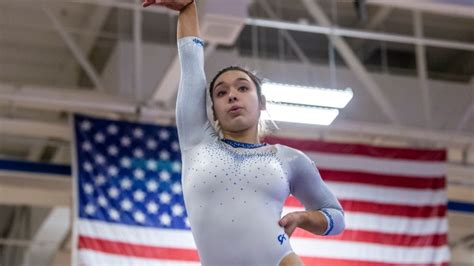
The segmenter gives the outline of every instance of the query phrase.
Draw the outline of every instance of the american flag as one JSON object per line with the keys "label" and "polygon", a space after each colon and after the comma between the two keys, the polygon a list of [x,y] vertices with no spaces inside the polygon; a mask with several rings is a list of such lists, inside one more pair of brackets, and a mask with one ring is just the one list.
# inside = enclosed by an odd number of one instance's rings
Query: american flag
{"label": "american flag", "polygon": [[[339,200],[345,211],[346,230],[338,236],[321,237],[312,235],[298,228],[292,236],[292,244],[296,253],[301,256],[306,265],[357,266],[390,266],[401,265],[408,266],[449,265],[450,256],[447,241],[447,232],[448,228],[446,215],[447,203],[445,170],[446,150],[403,149],[344,143],[333,143],[311,140],[304,140],[270,137],[265,140],[270,143],[280,143],[303,151],[314,161],[324,181]],[[292,211],[303,210],[303,206],[291,195],[285,203],[284,214]]]}
{"label": "american flag", "polygon": [[[180,154],[176,128],[163,126],[104,120],[77,114],[74,118],[75,148],[75,205],[74,234],[75,243],[73,263],[77,265],[199,265],[199,259],[186,215],[180,182],[181,174]],[[446,236],[447,230],[444,167],[445,151],[397,149],[270,137],[265,142],[283,144],[302,150],[315,161],[325,181],[336,195],[345,209],[346,219],[346,230],[341,236],[319,237],[297,229],[290,240],[295,251],[307,265],[362,265],[366,266],[413,265],[448,265],[449,257]],[[304,209],[295,198],[291,197],[286,202],[283,214]]]}

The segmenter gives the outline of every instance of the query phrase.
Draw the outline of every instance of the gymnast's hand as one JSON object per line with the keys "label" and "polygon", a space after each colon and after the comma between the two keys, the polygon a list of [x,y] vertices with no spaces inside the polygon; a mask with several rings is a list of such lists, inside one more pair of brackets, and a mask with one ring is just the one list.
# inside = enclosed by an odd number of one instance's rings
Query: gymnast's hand
{"label": "gymnast's hand", "polygon": [[193,0],[142,0],[142,5],[143,7],[147,7],[151,5],[156,5],[163,6],[176,11],[180,11],[195,1]]}
{"label": "gymnast's hand", "polygon": [[279,225],[284,227],[286,235],[287,233],[288,237],[290,237],[296,228],[303,222],[305,213],[304,211],[299,211],[295,212],[289,213],[279,220]]}

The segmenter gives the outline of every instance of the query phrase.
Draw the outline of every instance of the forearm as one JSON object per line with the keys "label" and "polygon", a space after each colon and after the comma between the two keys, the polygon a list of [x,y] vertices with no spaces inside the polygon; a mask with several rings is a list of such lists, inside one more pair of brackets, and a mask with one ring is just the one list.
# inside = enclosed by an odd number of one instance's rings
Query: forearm
{"label": "forearm", "polygon": [[182,10],[181,9],[180,13],[178,17],[177,36],[178,39],[189,36],[193,36],[200,37],[198,18],[197,13],[197,9],[195,1],[194,2],[186,7]]}
{"label": "forearm", "polygon": [[329,224],[328,223],[326,216],[319,211],[303,211],[301,215],[301,221],[298,226],[299,227],[314,234],[319,235],[323,235],[326,231]]}

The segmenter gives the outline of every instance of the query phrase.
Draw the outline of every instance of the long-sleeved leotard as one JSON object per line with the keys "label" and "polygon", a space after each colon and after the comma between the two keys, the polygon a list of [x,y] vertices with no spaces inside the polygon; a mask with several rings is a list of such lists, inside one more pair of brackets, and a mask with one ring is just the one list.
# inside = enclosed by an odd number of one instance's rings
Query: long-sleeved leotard
{"label": "long-sleeved leotard", "polygon": [[290,193],[300,200],[307,210],[320,210],[329,222],[325,235],[339,234],[344,228],[344,219],[341,205],[323,182],[313,162],[301,151],[282,145],[266,145],[252,148],[246,147],[237,147],[221,140],[209,120],[206,110],[207,84],[204,71],[203,44],[201,39],[194,37],[185,37],[178,40],[178,48],[181,65],[181,76],[176,109],[176,119],[182,156],[183,168],[182,181],[185,204],[189,220],[202,265],[206,266],[235,265],[278,265],[284,256],[290,253],[292,249],[284,230],[278,223],[280,219],[284,202]]}

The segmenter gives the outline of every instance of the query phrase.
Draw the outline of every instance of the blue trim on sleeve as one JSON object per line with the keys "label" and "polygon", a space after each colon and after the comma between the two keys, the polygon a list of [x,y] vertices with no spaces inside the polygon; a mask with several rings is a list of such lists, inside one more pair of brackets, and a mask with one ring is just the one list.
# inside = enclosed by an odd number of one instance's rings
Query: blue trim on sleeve
{"label": "blue trim on sleeve", "polygon": [[333,229],[334,225],[334,222],[332,216],[331,217],[330,213],[323,209],[319,210],[328,218],[328,227],[326,231],[327,232],[324,232],[323,236],[325,236],[329,234]]}
{"label": "blue trim on sleeve", "polygon": [[193,42],[202,46],[203,48],[204,46],[204,42],[201,40],[197,38],[193,38]]}

